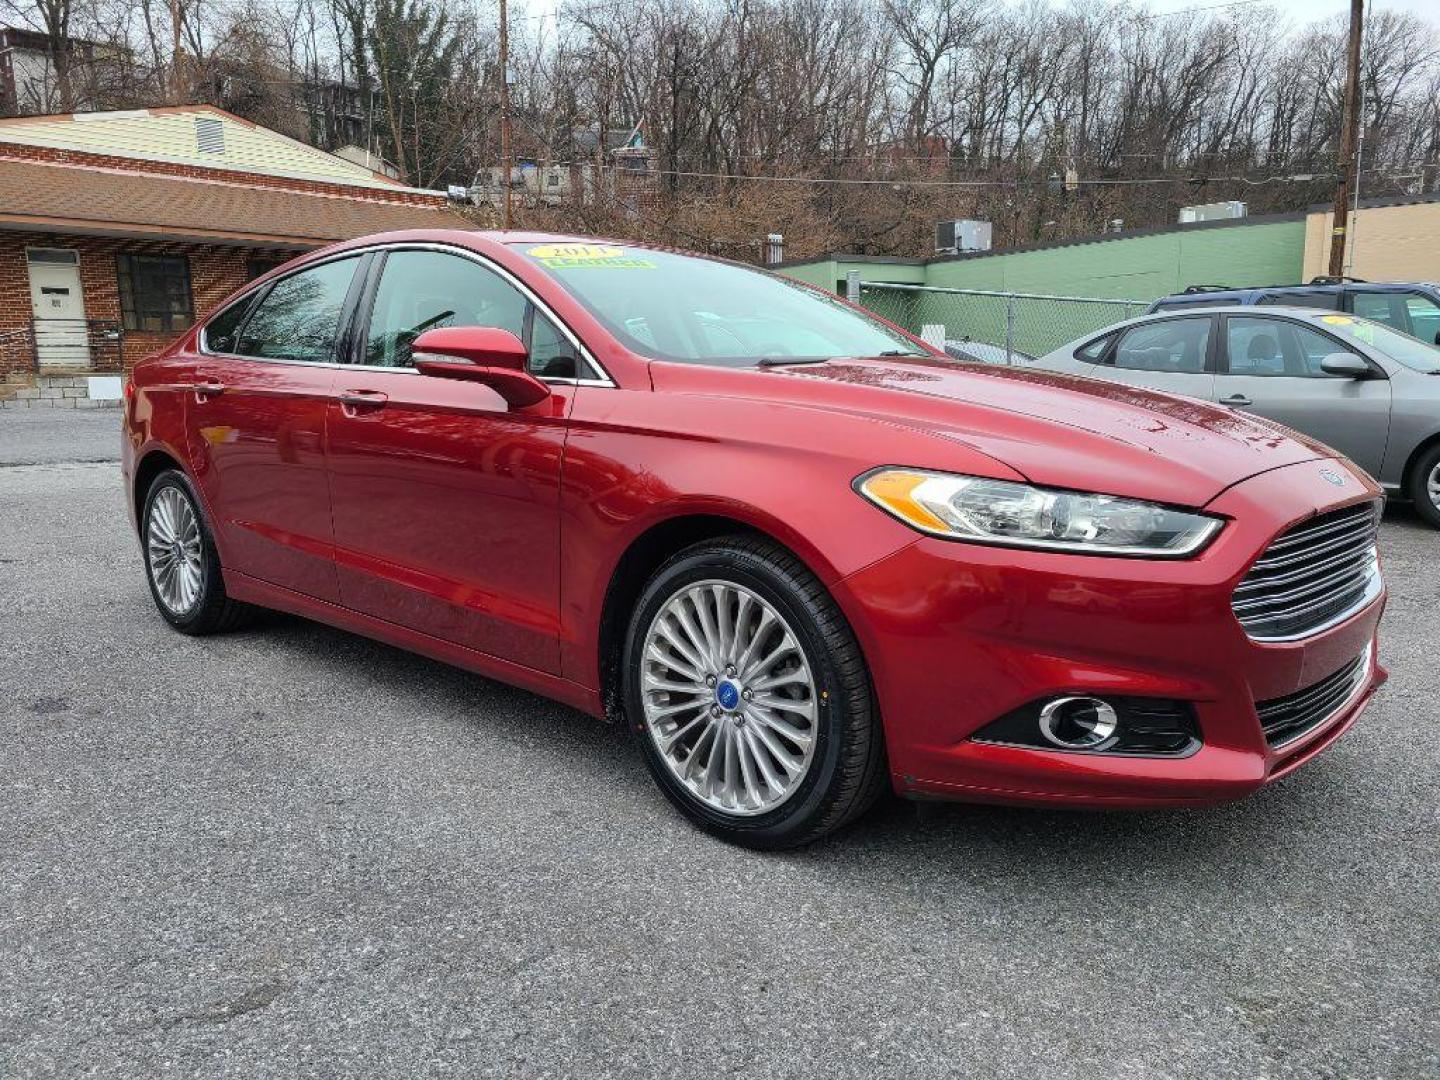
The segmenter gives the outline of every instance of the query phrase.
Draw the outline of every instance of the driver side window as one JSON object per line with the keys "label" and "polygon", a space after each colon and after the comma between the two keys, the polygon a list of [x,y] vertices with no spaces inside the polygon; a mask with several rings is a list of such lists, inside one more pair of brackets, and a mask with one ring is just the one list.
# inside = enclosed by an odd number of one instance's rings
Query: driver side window
{"label": "driver side window", "polygon": [[422,250],[400,250],[388,254],[373,302],[363,359],[365,365],[388,367],[411,367],[413,342],[425,331],[437,327],[470,326],[492,327],[507,330],[523,340],[527,299],[500,276],[471,260],[442,252]]}
{"label": "driver side window", "polygon": [[1233,375],[1316,378],[1334,378],[1322,370],[1321,363],[1326,355],[1350,351],[1340,342],[1308,327],[1286,320],[1261,317],[1227,316],[1225,342],[1228,362],[1227,373]]}

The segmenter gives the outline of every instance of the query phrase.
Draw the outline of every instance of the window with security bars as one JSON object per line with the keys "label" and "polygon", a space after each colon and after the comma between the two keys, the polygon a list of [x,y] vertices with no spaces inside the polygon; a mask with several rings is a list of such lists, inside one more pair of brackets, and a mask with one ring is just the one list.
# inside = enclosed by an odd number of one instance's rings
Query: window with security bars
{"label": "window with security bars", "polygon": [[193,303],[188,260],[184,257],[121,254],[116,258],[120,299],[124,329],[131,331],[168,332],[187,329],[194,321]]}

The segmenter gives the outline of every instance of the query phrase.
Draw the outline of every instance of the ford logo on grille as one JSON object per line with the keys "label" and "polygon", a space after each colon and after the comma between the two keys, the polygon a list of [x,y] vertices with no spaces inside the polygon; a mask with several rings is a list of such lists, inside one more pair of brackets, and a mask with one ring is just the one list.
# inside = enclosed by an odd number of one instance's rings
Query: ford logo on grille
{"label": "ford logo on grille", "polygon": [[1330,469],[1320,469],[1320,476],[1328,482],[1336,486],[1344,486],[1346,482],[1344,476]]}

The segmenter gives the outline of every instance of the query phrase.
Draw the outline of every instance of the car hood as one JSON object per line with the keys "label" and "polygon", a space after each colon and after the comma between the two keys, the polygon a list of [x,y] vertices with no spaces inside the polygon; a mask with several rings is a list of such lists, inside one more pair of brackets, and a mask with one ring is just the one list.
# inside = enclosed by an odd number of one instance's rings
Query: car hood
{"label": "car hood", "polygon": [[1117,494],[1180,505],[1201,507],[1229,487],[1253,475],[1305,461],[1337,456],[1332,450],[1282,426],[1201,401],[1108,382],[1032,369],[958,363],[938,358],[840,360],[725,373],[744,381],[744,394],[848,411],[922,429],[1003,462],[1036,484]]}

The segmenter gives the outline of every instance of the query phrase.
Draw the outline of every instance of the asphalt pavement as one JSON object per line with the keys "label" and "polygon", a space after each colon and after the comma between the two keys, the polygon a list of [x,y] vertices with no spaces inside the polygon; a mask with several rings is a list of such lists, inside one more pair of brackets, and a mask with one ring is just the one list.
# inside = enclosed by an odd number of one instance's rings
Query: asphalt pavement
{"label": "asphalt pavement", "polygon": [[0,1077],[609,1076],[1100,1078],[1433,1077],[1440,1073],[1440,708],[1438,535],[1404,509],[1389,511],[1382,533],[1392,595],[1381,647],[1393,677],[1356,728],[1316,762],[1245,802],[1220,809],[1139,814],[1058,812],[890,802],[844,833],[796,854],[761,855],[729,847],[690,828],[670,810],[623,734],[549,701],[343,633],[282,616],[229,636],[193,640],[170,631],[153,610],[120,493],[114,456],[116,413],[0,416]]}

